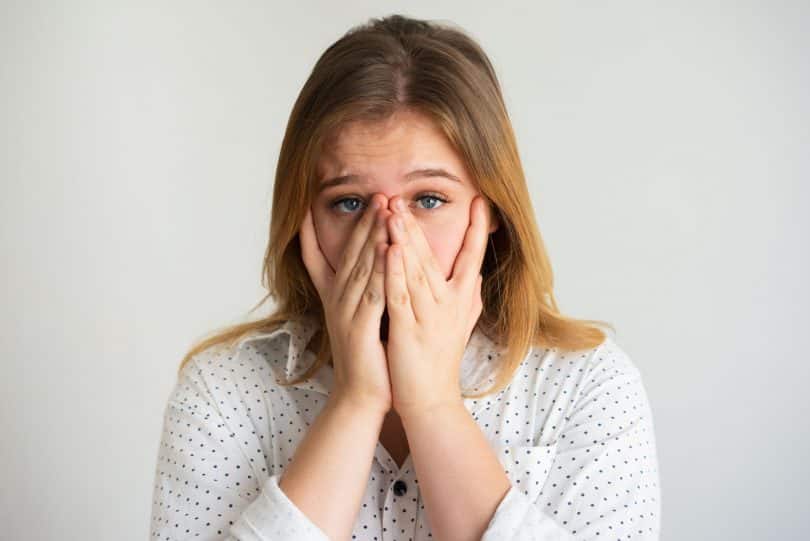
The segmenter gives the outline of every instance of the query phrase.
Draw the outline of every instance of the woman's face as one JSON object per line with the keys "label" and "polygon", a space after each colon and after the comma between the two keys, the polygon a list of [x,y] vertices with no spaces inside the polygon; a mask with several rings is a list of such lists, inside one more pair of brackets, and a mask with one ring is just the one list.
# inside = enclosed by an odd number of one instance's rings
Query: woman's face
{"label": "woman's face", "polygon": [[[421,229],[445,278],[449,279],[470,222],[470,206],[473,198],[479,193],[472,183],[462,161],[439,130],[423,115],[413,112],[398,112],[383,123],[352,123],[345,126],[324,149],[317,165],[318,185],[321,190],[315,197],[312,208],[313,218],[319,245],[331,267],[335,270],[356,224],[365,211],[374,194],[383,194],[388,210],[393,211],[393,199],[403,198]],[[425,169],[444,170],[458,180],[448,179],[435,172],[424,175],[416,174],[409,178],[408,173]],[[332,186],[324,186],[328,181],[345,175],[354,175],[345,182]],[[490,233],[498,228],[497,222],[491,210],[489,214]]]}

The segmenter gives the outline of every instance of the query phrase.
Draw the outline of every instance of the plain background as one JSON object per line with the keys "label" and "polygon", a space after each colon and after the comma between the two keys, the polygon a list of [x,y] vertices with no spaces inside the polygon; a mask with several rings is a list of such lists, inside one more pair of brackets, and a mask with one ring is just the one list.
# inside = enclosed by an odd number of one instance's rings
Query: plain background
{"label": "plain background", "polygon": [[350,27],[390,12],[456,23],[481,43],[496,67],[515,128],[536,214],[552,260],[560,309],[569,316],[610,320],[618,330],[617,339],[641,370],[653,409],[662,483],[663,540],[805,539],[809,536],[808,329],[810,121],[809,6],[808,2],[479,2],[315,2],[19,2],[2,2],[0,33],[3,296],[0,306],[2,344],[0,466],[0,537],[11,539],[147,539],[154,473],[163,412],[180,359],[195,339],[216,327],[243,319],[264,294],[260,281],[276,158],[292,103],[321,52]]}

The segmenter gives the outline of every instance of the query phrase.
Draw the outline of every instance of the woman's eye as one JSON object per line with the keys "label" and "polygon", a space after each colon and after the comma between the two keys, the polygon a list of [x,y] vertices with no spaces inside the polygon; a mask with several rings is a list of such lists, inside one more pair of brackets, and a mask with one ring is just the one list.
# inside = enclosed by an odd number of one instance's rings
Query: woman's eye
{"label": "woman's eye", "polygon": [[[357,207],[359,203],[359,198],[351,197],[346,198],[342,198],[330,204],[331,208],[337,208],[339,209],[342,204],[347,203],[355,203],[347,206],[351,209],[347,212],[344,214],[349,214],[353,212]],[[346,207],[342,207],[345,209]]]}
{"label": "woman's eye", "polygon": [[446,203],[447,201],[443,198],[437,195],[426,194],[416,199],[419,200],[432,200],[435,202],[427,209],[432,210],[438,207],[435,206],[437,201],[439,203],[439,207]]}
{"label": "woman's eye", "polygon": [[[365,203],[362,202],[360,198],[354,197],[346,197],[337,200],[330,204],[331,208],[338,209],[339,213],[345,214],[362,213],[357,211],[360,207],[365,208]],[[444,203],[448,203],[446,199],[436,194],[425,194],[416,198],[416,201],[427,201],[426,206],[422,207],[423,210],[434,210],[441,207]]]}

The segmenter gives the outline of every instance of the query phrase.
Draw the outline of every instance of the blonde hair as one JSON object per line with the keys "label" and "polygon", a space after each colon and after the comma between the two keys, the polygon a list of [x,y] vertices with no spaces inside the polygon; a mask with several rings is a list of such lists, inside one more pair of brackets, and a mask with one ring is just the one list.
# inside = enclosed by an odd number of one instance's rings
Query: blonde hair
{"label": "blonde hair", "polygon": [[553,293],[553,273],[535,218],[514,135],[494,69],[480,46],[462,31],[446,24],[391,15],[352,28],[322,53],[297,98],[288,121],[276,169],[268,244],[264,258],[262,285],[269,291],[257,306],[273,296],[278,304],[274,313],[266,318],[228,326],[195,344],[180,363],[180,369],[196,354],[216,344],[233,344],[252,333],[273,331],[289,319],[306,315],[314,317],[322,329],[312,339],[317,360],[300,376],[285,386],[309,379],[324,363],[332,363],[322,304],[302,260],[298,231],[307,209],[316,194],[316,167],[320,150],[331,135],[348,121],[383,121],[399,110],[412,110],[427,115],[444,133],[466,165],[475,185],[497,214],[500,226],[490,237],[481,272],[483,309],[477,324],[482,333],[505,348],[492,388],[468,397],[478,398],[504,389],[532,346],[573,350],[596,347],[607,337],[599,325],[613,326],[602,321],[573,319],[560,314]]}

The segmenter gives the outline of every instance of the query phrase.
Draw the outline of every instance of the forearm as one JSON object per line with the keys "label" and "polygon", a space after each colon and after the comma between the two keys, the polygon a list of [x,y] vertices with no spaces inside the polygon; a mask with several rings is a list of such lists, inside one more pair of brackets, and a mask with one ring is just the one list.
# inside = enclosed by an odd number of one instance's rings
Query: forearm
{"label": "forearm", "polygon": [[384,413],[333,395],[329,399],[299,445],[291,462],[287,465],[278,485],[293,503],[333,540],[349,539],[367,485],[375,449],[384,417]]}
{"label": "forearm", "polygon": [[435,537],[441,541],[470,540],[480,540],[499,504],[511,487],[511,483],[497,456],[484,435],[461,402],[424,412],[400,414],[407,437],[412,458],[419,481],[420,490]]}

